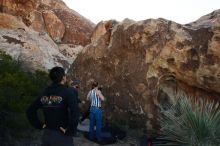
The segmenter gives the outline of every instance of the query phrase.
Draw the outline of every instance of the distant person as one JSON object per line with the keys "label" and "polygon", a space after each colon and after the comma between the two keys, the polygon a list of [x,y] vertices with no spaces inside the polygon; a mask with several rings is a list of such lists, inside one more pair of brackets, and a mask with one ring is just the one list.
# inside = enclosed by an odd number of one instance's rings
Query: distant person
{"label": "distant person", "polygon": [[[101,92],[98,88],[98,82],[93,82],[92,85],[92,90],[90,90],[87,96],[87,100],[90,100],[91,104],[90,109],[90,122],[89,133],[89,137],[92,141],[93,140],[96,138],[98,142],[101,142],[102,140],[101,132],[102,126],[102,116],[101,101],[105,101],[103,100],[105,99]],[[96,122],[96,133],[94,132],[94,128]]]}
{"label": "distant person", "polygon": [[82,123],[85,119],[89,117],[90,109],[90,104],[89,106],[85,113],[83,113],[81,119],[80,118],[80,123]]}
{"label": "distant person", "polygon": [[77,94],[78,103],[82,103],[81,102],[79,95],[80,84],[80,80],[73,80],[70,84],[70,85],[73,89],[73,91],[74,89]]}
{"label": "distant person", "polygon": [[[77,128],[78,121],[79,115],[79,110],[76,91],[73,90],[65,86],[66,80],[65,70],[61,67],[55,67],[50,70],[49,75],[52,81],[52,84],[46,88],[43,92],[30,106],[27,111],[27,116],[29,121],[32,126],[38,129],[44,129],[42,140],[42,146],[74,146],[72,136],[75,132]],[[44,121],[40,121],[37,112],[41,108],[43,111]]]}
{"label": "distant person", "polygon": [[[70,86],[77,94],[77,101],[79,105],[81,102],[81,100],[79,96],[80,84],[80,80],[74,79],[76,80],[72,80],[71,84],[70,82]],[[80,135],[79,131],[78,130],[74,132],[76,133],[73,134],[74,137],[79,137]]]}

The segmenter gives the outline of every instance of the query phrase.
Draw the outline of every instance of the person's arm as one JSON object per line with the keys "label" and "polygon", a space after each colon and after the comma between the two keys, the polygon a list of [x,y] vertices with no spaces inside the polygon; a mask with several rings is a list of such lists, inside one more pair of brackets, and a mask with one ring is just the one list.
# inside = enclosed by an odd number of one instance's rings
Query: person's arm
{"label": "person's arm", "polygon": [[75,133],[76,132],[79,119],[79,111],[78,102],[77,95],[75,91],[70,91],[69,96],[68,94],[67,102],[70,113],[70,118],[67,130],[70,135],[71,133],[71,135]]}
{"label": "person's arm", "polygon": [[87,100],[90,100],[91,92],[90,90],[89,93],[87,95]]}
{"label": "person's arm", "polygon": [[80,103],[81,103],[81,99],[80,99],[78,91],[75,90],[77,98],[77,102]]}
{"label": "person's arm", "polygon": [[37,112],[40,107],[41,109],[42,103],[40,101],[40,97],[36,99],[29,107],[26,112],[27,117],[30,123],[34,128],[38,129],[42,129],[44,125],[39,119]]}
{"label": "person's arm", "polygon": [[100,90],[96,90],[96,92],[99,98],[103,101],[105,100],[105,98],[101,92]]}

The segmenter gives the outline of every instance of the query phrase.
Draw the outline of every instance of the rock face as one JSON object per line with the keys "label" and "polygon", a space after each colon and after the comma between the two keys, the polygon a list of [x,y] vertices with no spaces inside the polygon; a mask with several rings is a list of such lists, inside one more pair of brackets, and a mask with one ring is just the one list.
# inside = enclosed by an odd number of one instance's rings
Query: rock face
{"label": "rock face", "polygon": [[[10,20],[13,25],[11,26],[6,26],[9,28],[9,27],[14,29],[1,29],[0,30],[0,50],[5,52],[10,55],[14,58],[24,62],[25,68],[33,69],[39,69],[43,70],[52,68],[52,67],[57,65],[60,66],[64,66],[67,70],[73,61],[73,59],[69,59],[66,57],[60,52],[58,47],[49,36],[45,33],[44,34],[36,32],[30,29],[24,25],[21,21],[17,20],[17,18],[13,16],[4,14],[0,14],[0,18],[4,18],[0,20]],[[1,23],[0,26],[1,28]]]}
{"label": "rock face", "polygon": [[95,25],[85,18],[81,16],[76,12],[72,10],[64,9],[57,9],[53,11],[55,12],[55,13],[64,24],[66,30],[62,40],[63,43],[70,43],[78,45],[82,45],[84,46],[89,43],[90,43],[91,34],[93,30]]}
{"label": "rock face", "polygon": [[[38,32],[46,32],[45,24],[44,23],[44,19],[42,15],[43,14],[38,11],[32,11],[29,16],[28,23],[29,21],[28,25],[29,27]],[[27,23],[27,19],[24,20],[26,20],[25,22]]]}
{"label": "rock face", "polygon": [[[92,43],[84,48],[84,50],[79,54],[74,63],[70,72],[73,78],[80,78],[82,85],[82,89],[83,97],[85,97],[90,88],[91,81],[96,80],[103,86],[103,94],[107,97],[104,106],[105,119],[115,121],[127,124],[131,127],[144,127],[150,129],[157,129],[156,119],[158,114],[159,106],[163,106],[171,102],[183,92],[193,97],[207,97],[218,100],[220,96],[220,16],[220,12],[216,11],[199,20],[191,24],[181,25],[174,22],[161,19],[151,19],[143,21],[135,22],[131,20],[125,20],[118,24],[113,25],[111,30],[104,28],[108,22],[101,23],[96,27],[97,32],[93,33]],[[207,25],[202,25],[202,22],[207,22]]]}
{"label": "rock face", "polygon": [[[62,40],[63,43],[70,43],[80,45],[87,45],[90,41],[91,34],[93,30],[95,25],[90,21],[79,14],[73,10],[70,10],[62,1],[58,0],[47,0],[43,1],[39,0],[15,0],[17,1],[11,0],[0,0],[0,12],[1,12],[21,17],[24,23],[32,28],[36,31],[41,32],[47,32],[56,42],[58,39],[58,42]],[[54,31],[57,30],[57,32]]]}
{"label": "rock face", "polygon": [[11,15],[6,14],[2,13],[0,13],[0,21],[1,19],[0,24],[0,28],[3,29],[3,28],[12,29],[23,28],[27,28],[25,24],[17,18]]}
{"label": "rock face", "polygon": [[53,11],[44,11],[43,14],[43,16],[45,23],[47,31],[51,37],[55,42],[61,42],[61,38],[62,39],[65,32],[65,27],[61,20],[55,15]]}
{"label": "rock face", "polygon": [[80,45],[66,44],[61,44],[57,46],[59,47],[59,51],[60,52],[61,52],[67,59],[71,61],[75,60],[78,54],[82,51],[83,47]]}
{"label": "rock face", "polygon": [[[70,9],[60,0],[1,0],[0,3],[0,41],[0,50],[4,51],[13,56],[19,56],[25,62],[31,66],[36,69],[42,68],[46,69],[50,68],[54,65],[62,65],[66,68],[68,68],[75,58],[78,53],[82,50],[82,46],[86,45],[90,42],[90,38],[94,27],[93,23],[76,12]],[[63,46],[60,49],[59,46]],[[55,44],[58,43],[59,45]],[[29,62],[34,61],[31,63]]]}
{"label": "rock face", "polygon": [[22,16],[22,17],[27,15],[31,12],[37,9],[37,6],[38,8],[40,4],[40,0],[1,0],[0,3],[0,8],[1,12],[7,13],[12,15],[21,16]]}

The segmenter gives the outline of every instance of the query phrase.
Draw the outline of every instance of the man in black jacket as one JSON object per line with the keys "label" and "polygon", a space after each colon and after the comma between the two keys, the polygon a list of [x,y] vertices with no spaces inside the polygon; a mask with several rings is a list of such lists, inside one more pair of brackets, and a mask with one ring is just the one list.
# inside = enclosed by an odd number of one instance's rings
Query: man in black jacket
{"label": "man in black jacket", "polygon": [[80,80],[73,80],[70,84],[70,85],[72,88],[77,94],[78,99],[78,103],[81,103],[81,100],[79,96]]}
{"label": "man in black jacket", "polygon": [[[65,70],[61,67],[55,67],[50,70],[49,75],[53,83],[43,91],[43,92],[30,106],[27,111],[27,115],[28,119],[32,126],[38,129],[44,129],[44,133],[42,137],[42,146],[74,146],[73,141],[72,135],[76,132],[79,116],[79,110],[77,98],[77,93],[73,90],[65,86],[66,81]],[[38,109],[42,109],[44,117],[44,122],[40,121],[37,113]]]}

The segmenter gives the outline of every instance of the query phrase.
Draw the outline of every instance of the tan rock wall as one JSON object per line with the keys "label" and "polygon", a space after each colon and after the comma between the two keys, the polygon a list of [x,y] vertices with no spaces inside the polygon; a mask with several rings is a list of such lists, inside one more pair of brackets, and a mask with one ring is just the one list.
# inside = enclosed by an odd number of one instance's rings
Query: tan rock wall
{"label": "tan rock wall", "polygon": [[[74,78],[79,77],[82,81],[82,97],[85,97],[90,88],[91,81],[96,80],[104,86],[103,93],[107,99],[104,104],[105,118],[109,120],[121,122],[123,124],[127,124],[131,127],[145,127],[156,130],[158,127],[156,120],[159,112],[159,106],[166,102],[169,103],[175,100],[175,98],[185,92],[190,96],[198,98],[203,97],[211,99],[219,100],[220,92],[220,57],[219,24],[220,17],[214,12],[209,15],[206,25],[198,25],[197,23],[182,25],[162,19],[152,19],[136,22],[129,20],[116,24],[110,32],[103,30],[104,23],[100,23],[96,28],[100,28],[94,33],[92,40],[95,40],[82,51],[75,60],[70,73]],[[110,40],[105,36],[110,34]]]}
{"label": "tan rock wall", "polygon": [[[82,45],[85,46],[90,42],[90,38],[94,27],[93,23],[76,12],[68,8],[62,0],[0,0],[0,27],[2,32],[0,32],[0,50],[5,52],[9,54],[15,58],[18,56],[22,56],[21,59],[25,64],[29,64],[26,66],[32,69],[49,69],[55,65],[59,65],[64,66],[67,70],[70,65],[74,60],[76,56],[82,49]],[[10,36],[5,35],[7,32]],[[78,46],[76,47],[69,47],[71,46]],[[33,42],[30,40],[33,39]],[[42,42],[37,41],[41,40]]]}
{"label": "tan rock wall", "polygon": [[81,16],[76,12],[72,10],[62,9],[58,9],[54,10],[55,13],[65,26],[65,32],[62,42],[66,43],[70,43],[78,45],[82,45],[84,46],[89,43],[90,43],[91,34],[93,30],[94,26],[94,24],[88,20]]}
{"label": "tan rock wall", "polygon": [[27,21],[25,22],[29,22],[29,27],[38,32],[46,32],[45,23],[44,24],[44,19],[41,12],[37,11],[32,11],[26,19]]}
{"label": "tan rock wall", "polygon": [[44,11],[43,14],[43,16],[45,24],[47,31],[51,37],[55,42],[61,42],[61,38],[62,39],[65,32],[65,27],[62,21],[55,15],[53,11]]}
{"label": "tan rock wall", "polygon": [[11,15],[4,13],[0,13],[0,21],[1,19],[0,23],[0,27],[1,29],[5,28],[7,29],[11,29],[24,28],[22,29],[27,28],[25,24],[20,20],[18,19],[20,18],[17,18]]}
{"label": "tan rock wall", "polygon": [[38,0],[0,0],[0,12],[6,13],[12,15],[20,17],[25,24],[27,26],[33,29],[38,32],[43,32],[48,33],[51,38],[56,42],[59,42],[84,46],[91,42],[90,41],[91,35],[95,25],[90,21],[73,10],[68,8],[63,1],[59,0],[42,0],[44,1]]}

